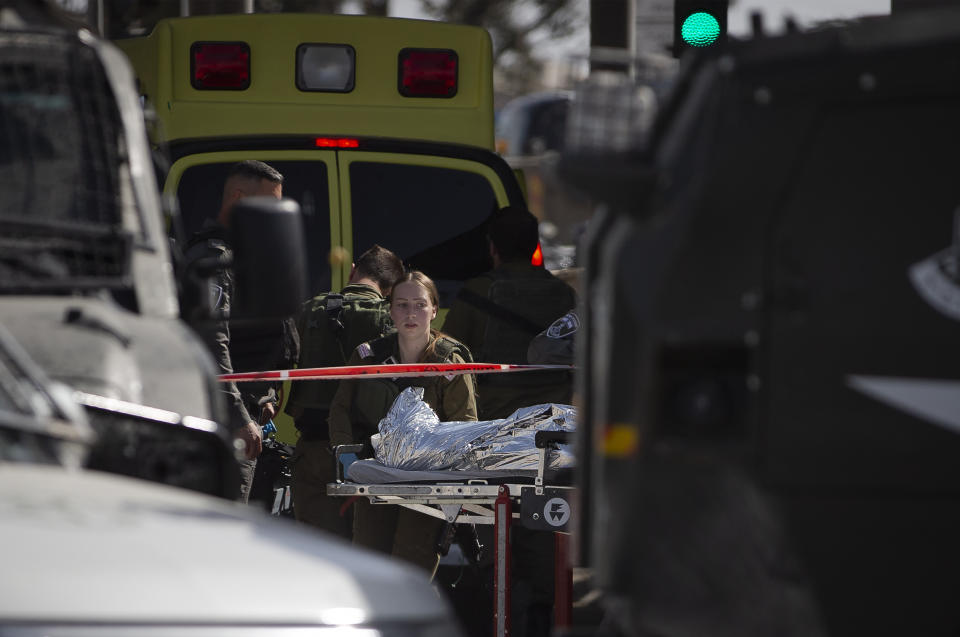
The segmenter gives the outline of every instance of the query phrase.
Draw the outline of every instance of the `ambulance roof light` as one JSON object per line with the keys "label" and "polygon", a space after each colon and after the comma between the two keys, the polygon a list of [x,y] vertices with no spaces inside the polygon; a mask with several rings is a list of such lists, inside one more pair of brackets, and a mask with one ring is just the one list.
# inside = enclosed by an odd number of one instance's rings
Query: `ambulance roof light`
{"label": "ambulance roof light", "polygon": [[191,47],[191,83],[194,88],[200,90],[244,90],[250,86],[250,46],[243,42],[194,42]]}
{"label": "ambulance roof light", "polygon": [[451,98],[456,95],[458,86],[458,57],[456,51],[445,49],[415,49],[407,48],[400,51],[398,61],[398,89],[401,95],[408,97]]}
{"label": "ambulance roof light", "polygon": [[351,45],[343,44],[304,43],[298,46],[296,56],[296,86],[302,91],[339,92],[344,93],[352,91],[355,84],[355,69],[356,51]]}

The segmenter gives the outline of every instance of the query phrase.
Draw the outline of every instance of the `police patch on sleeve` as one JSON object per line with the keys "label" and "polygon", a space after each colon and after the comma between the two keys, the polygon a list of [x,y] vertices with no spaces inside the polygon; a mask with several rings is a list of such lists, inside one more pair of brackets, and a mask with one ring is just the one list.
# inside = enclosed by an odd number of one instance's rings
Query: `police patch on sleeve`
{"label": "police patch on sleeve", "polygon": [[567,314],[553,322],[547,330],[546,335],[551,338],[559,339],[568,337],[574,334],[579,330],[580,324],[578,316],[573,312],[568,312]]}
{"label": "police patch on sleeve", "polygon": [[361,344],[357,348],[357,352],[361,358],[365,358],[369,357],[372,353],[372,349],[369,343],[366,342]]}

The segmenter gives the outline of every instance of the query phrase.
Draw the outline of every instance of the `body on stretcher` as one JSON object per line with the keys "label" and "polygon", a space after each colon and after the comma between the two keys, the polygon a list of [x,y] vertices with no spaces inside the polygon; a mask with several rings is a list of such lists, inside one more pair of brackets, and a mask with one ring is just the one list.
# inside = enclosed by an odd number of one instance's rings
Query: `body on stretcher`
{"label": "body on stretcher", "polygon": [[349,464],[345,478],[340,475],[340,456],[345,453],[358,453],[363,445],[342,445],[335,448],[338,480],[327,485],[328,496],[367,497],[371,503],[381,505],[399,505],[443,520],[448,524],[482,524],[494,526],[494,605],[493,612],[494,636],[507,637],[510,632],[510,527],[515,517],[526,528],[555,532],[555,574],[554,627],[569,626],[572,614],[572,580],[567,558],[567,535],[571,514],[572,488],[569,469],[549,470],[551,453],[558,445],[571,442],[572,431],[537,431],[533,439],[539,456],[536,470],[504,469],[429,471],[400,470],[388,467],[375,460],[359,460]]}
{"label": "body on stretcher", "polygon": [[340,455],[347,453],[358,453],[363,445],[340,445],[336,449],[338,477],[336,482],[327,485],[327,495],[347,497],[367,497],[372,504],[399,505],[454,524],[494,524],[496,498],[506,495],[520,509],[512,514],[524,526],[532,529],[556,532],[567,532],[570,518],[570,501],[572,493],[570,469],[550,470],[550,452],[559,445],[571,443],[572,431],[537,431],[534,441],[540,455],[537,470],[473,470],[415,471],[390,468],[375,460],[359,460],[350,464],[345,477],[341,475]]}

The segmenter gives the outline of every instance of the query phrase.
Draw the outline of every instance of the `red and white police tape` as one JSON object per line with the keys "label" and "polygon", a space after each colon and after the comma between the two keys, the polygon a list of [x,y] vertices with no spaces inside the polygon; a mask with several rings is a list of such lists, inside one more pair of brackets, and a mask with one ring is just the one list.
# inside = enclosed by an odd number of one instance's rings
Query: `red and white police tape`
{"label": "red and white police tape", "polygon": [[575,366],[563,365],[535,365],[472,363],[439,363],[437,364],[389,364],[346,366],[232,373],[220,375],[217,379],[221,382],[243,382],[277,380],[283,381],[357,379],[381,376],[401,377],[454,376],[458,375],[553,370],[573,371]]}

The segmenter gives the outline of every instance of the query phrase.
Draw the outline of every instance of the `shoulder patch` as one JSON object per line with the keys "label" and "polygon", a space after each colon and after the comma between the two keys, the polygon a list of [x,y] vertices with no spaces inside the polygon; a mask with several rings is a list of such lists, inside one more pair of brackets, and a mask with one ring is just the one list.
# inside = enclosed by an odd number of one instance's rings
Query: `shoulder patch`
{"label": "shoulder patch", "polygon": [[357,351],[361,358],[366,358],[372,355],[372,348],[369,342],[361,343],[357,348],[356,352]]}
{"label": "shoulder patch", "polygon": [[553,322],[546,331],[546,335],[550,338],[558,339],[567,337],[579,331],[580,323],[578,316],[572,312],[568,312],[567,314]]}

